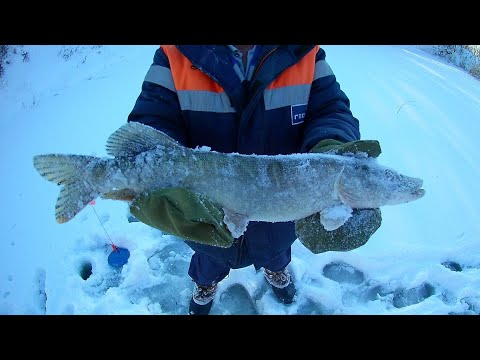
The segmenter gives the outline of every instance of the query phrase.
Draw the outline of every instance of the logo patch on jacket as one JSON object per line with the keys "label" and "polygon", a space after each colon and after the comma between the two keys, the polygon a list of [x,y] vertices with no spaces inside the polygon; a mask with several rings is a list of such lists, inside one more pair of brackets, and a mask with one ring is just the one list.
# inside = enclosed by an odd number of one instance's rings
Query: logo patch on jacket
{"label": "logo patch on jacket", "polygon": [[298,104],[296,105],[291,105],[291,119],[292,125],[295,125],[303,123],[305,118],[307,106],[307,104]]}

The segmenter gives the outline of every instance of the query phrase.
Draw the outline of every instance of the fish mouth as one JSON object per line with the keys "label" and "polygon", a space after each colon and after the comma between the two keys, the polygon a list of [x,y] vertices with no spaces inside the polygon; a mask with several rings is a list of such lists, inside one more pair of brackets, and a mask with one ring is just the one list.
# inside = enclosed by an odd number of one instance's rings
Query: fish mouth
{"label": "fish mouth", "polygon": [[390,200],[388,204],[399,204],[411,202],[421,198],[425,195],[426,191],[422,188],[423,184],[423,179],[408,177],[404,183],[400,187],[398,192],[392,191]]}
{"label": "fish mouth", "polygon": [[425,195],[426,191],[422,188],[415,188],[417,189],[413,189],[405,191],[402,194],[398,194],[392,198],[391,199],[388,203],[388,204],[393,205],[407,203],[417,200],[421,198]]}
{"label": "fish mouth", "polygon": [[425,195],[426,191],[422,188],[423,184],[423,180],[418,178],[410,178],[410,183],[409,185],[410,189],[408,192],[409,195],[407,197],[410,199],[407,201],[413,201],[421,198]]}
{"label": "fish mouth", "polygon": [[411,194],[413,199],[414,200],[418,199],[424,196],[426,192],[425,189],[421,188],[415,190],[413,190]]}
{"label": "fish mouth", "polygon": [[425,189],[422,188],[423,184],[423,180],[419,178],[413,178],[414,187],[412,190],[412,196],[414,196],[416,200],[424,196],[425,194]]}
{"label": "fish mouth", "polygon": [[410,187],[415,189],[418,190],[423,186],[423,180],[419,178],[409,177],[408,180]]}

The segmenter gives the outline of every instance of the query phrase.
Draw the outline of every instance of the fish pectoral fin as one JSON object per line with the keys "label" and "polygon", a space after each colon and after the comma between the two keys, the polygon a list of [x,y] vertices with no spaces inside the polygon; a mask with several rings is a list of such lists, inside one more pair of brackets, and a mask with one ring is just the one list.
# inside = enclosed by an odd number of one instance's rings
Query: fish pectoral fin
{"label": "fish pectoral fin", "polygon": [[354,206],[359,203],[359,200],[357,196],[346,191],[345,190],[342,186],[338,186],[340,187],[337,187],[337,193],[339,198],[343,203],[348,204],[351,206]]}
{"label": "fish pectoral fin", "polygon": [[228,209],[224,208],[224,222],[234,238],[239,238],[246,230],[249,221],[248,217],[242,214],[237,213]]}
{"label": "fish pectoral fin", "polygon": [[100,197],[103,199],[117,200],[126,201],[133,201],[136,195],[136,194],[132,189],[124,188],[126,189],[121,189],[112,191],[104,194]]}
{"label": "fish pectoral fin", "polygon": [[344,169],[343,167],[335,182],[334,187],[337,197],[343,204],[347,204],[348,206],[352,208],[357,207],[356,205],[359,201],[358,196],[355,194],[348,191],[344,183],[344,179],[343,174]]}
{"label": "fish pectoral fin", "polygon": [[320,221],[323,226],[327,231],[331,231],[335,230],[344,224],[352,215],[353,210],[350,206],[343,204],[337,204],[324,209],[320,213]]}

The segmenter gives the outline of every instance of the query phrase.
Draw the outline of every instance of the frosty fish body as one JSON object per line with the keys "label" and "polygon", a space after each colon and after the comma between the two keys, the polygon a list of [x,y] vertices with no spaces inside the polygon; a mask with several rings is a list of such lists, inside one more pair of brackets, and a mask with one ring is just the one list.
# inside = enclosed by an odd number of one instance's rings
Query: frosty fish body
{"label": "frosty fish body", "polygon": [[77,155],[39,155],[34,158],[34,167],[48,180],[63,186],[56,204],[56,219],[60,224],[69,221],[92,200],[99,196],[112,199],[133,200],[136,195],[149,192],[160,188],[183,187],[205,196],[224,207],[225,221],[234,236],[241,236],[249,221],[283,222],[297,220],[318,212],[322,214],[322,223],[329,230],[339,227],[348,219],[348,214],[332,222],[329,210],[341,207],[348,209],[357,208],[375,208],[386,205],[404,203],[423,197],[422,180],[403,175],[379,164],[375,159],[314,153],[270,156],[258,155],[227,154],[184,147],[163,133],[143,124],[133,122],[126,124],[110,136],[107,142],[107,151],[114,159]]}
{"label": "frosty fish body", "polygon": [[191,178],[187,179],[185,185],[194,191],[205,195],[225,208],[235,213],[245,215],[249,220],[258,221],[279,222],[300,219],[338,202],[334,190],[334,183],[339,174],[342,164],[340,157],[309,154],[267,156],[254,156],[235,154],[223,154],[212,152],[205,152],[194,155],[198,158],[195,174]]}

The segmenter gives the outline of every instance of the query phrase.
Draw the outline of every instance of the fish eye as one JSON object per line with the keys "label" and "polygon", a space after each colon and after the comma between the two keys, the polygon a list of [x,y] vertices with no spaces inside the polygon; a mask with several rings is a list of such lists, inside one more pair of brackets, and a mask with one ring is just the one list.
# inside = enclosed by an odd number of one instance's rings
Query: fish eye
{"label": "fish eye", "polygon": [[390,180],[392,180],[396,177],[395,176],[394,172],[388,169],[385,169],[384,172],[385,177]]}

